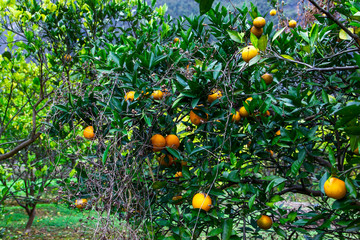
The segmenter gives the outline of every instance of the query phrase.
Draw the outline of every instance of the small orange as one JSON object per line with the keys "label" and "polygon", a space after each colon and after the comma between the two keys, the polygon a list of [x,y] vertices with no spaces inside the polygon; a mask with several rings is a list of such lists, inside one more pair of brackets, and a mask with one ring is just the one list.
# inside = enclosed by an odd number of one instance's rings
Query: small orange
{"label": "small orange", "polygon": [[176,178],[183,177],[183,176],[182,172],[177,172],[174,177]]}
{"label": "small orange", "polygon": [[162,135],[158,134],[156,134],[152,136],[151,140],[150,140],[153,147],[153,151],[156,152],[158,152],[165,148],[166,144],[166,140],[165,139]]}
{"label": "small orange", "polygon": [[83,136],[87,139],[89,140],[93,140],[95,137],[94,130],[93,126],[89,126],[85,128],[83,132]]}
{"label": "small orange", "polygon": [[175,196],[171,199],[173,200],[175,205],[179,205],[184,201],[180,200],[182,199],[182,196]]}
{"label": "small orange", "polygon": [[275,134],[275,136],[281,136],[281,131],[279,129]]}
{"label": "small orange", "polygon": [[355,154],[358,155],[359,155],[359,148],[356,148],[354,151]]}
{"label": "small orange", "polygon": [[219,99],[223,96],[222,95],[221,91],[217,90],[212,90],[210,95],[208,95],[208,102],[211,103],[218,99]]}
{"label": "small orange", "polygon": [[67,54],[64,55],[64,59],[67,63],[68,62],[72,61],[72,59],[71,55]]}
{"label": "small orange", "polygon": [[[169,154],[167,155],[164,154],[162,155],[158,158],[158,161],[160,165],[165,167],[169,167],[174,164],[174,158],[170,155]],[[165,156],[167,156],[167,159],[165,159]]]}
{"label": "small orange", "polygon": [[345,182],[335,177],[330,177],[324,184],[324,190],[326,195],[331,198],[337,199],[341,199],[345,196],[347,191],[346,189]]}
{"label": "small orange", "polygon": [[247,144],[247,147],[250,148],[252,142],[250,140]]}
{"label": "small orange", "polygon": [[[206,118],[202,118],[196,114],[191,110],[190,113],[190,119],[193,124],[198,126],[199,125],[206,122],[208,118],[208,114],[206,114],[207,118],[205,119]],[[195,110],[198,110],[196,107]]]}
{"label": "small orange", "polygon": [[166,139],[166,146],[169,147],[176,149],[178,149],[180,145],[180,143],[179,139],[176,135],[172,134],[167,136],[166,135],[165,141]]}
{"label": "small orange", "polygon": [[200,208],[206,211],[209,211],[211,209],[212,205],[212,201],[210,197],[207,194],[203,193],[198,193],[196,194],[195,194],[192,200],[192,205],[194,209],[198,209]]}
{"label": "small orange", "polygon": [[265,150],[270,153],[271,156],[275,155],[273,154],[275,153],[271,150],[267,149]]}
{"label": "small orange", "polygon": [[76,208],[81,209],[85,208],[85,205],[86,207],[88,201],[86,200],[88,199],[77,199],[75,202],[75,204]]}
{"label": "small orange", "polygon": [[254,98],[250,97],[246,99],[245,102],[245,103],[249,104],[253,99]]}
{"label": "small orange", "polygon": [[258,51],[254,46],[250,45],[246,47],[242,50],[242,57],[244,61],[248,63],[248,62],[258,54]]}
{"label": "small orange", "polygon": [[125,101],[133,101],[134,99],[135,91],[130,91],[126,93],[124,97],[125,99]]}
{"label": "small orange", "polygon": [[275,16],[277,12],[275,9],[272,9],[270,12],[270,16]]}
{"label": "small orange", "polygon": [[180,39],[176,37],[177,38],[174,38],[173,42],[176,43],[177,43],[181,40]]}
{"label": "small orange", "polygon": [[268,110],[262,115],[265,117],[269,117],[271,114],[269,110]]}
{"label": "small orange", "polygon": [[231,113],[232,117],[231,121],[236,123],[240,122],[241,118],[240,112],[238,111],[237,110],[235,114]]}
{"label": "small orange", "polygon": [[247,111],[244,106],[242,106],[239,111],[239,113],[241,117],[246,117],[244,118],[249,117],[249,113]]}
{"label": "small orange", "polygon": [[252,32],[250,33],[253,33],[257,38],[261,37],[262,33],[263,35],[263,30],[262,28],[258,28],[254,26],[253,26],[250,31]]}
{"label": "small orange", "polygon": [[298,23],[294,20],[290,20],[289,23],[289,27],[291,28],[295,28],[297,24]]}
{"label": "small orange", "polygon": [[269,216],[263,215],[257,220],[257,226],[258,224],[259,228],[266,230],[270,228],[271,228],[272,224],[273,223],[271,218]]}
{"label": "small orange", "polygon": [[185,161],[181,161],[181,166],[187,166],[187,162]]}
{"label": "small orange", "polygon": [[261,78],[265,81],[266,85],[270,85],[273,81],[273,77],[272,74],[266,73],[262,75]]}
{"label": "small orange", "polygon": [[266,22],[266,20],[262,17],[258,17],[253,20],[253,25],[258,28],[263,28],[265,26]]}
{"label": "small orange", "polygon": [[161,100],[162,99],[164,94],[163,93],[161,90],[157,90],[153,92],[152,95],[153,99],[156,100]]}

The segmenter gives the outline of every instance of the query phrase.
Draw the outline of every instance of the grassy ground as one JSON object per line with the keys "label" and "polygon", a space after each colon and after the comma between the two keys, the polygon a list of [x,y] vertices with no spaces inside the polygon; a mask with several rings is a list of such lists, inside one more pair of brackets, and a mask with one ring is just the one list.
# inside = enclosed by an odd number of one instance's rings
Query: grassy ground
{"label": "grassy ground", "polygon": [[54,204],[42,204],[37,206],[37,213],[32,228],[32,232],[28,235],[23,235],[23,231],[25,227],[28,217],[24,210],[20,207],[5,207],[6,212],[5,219],[0,219],[0,239],[44,239],[49,240],[91,239],[91,232],[83,230],[86,230],[81,224],[94,225],[95,221],[87,220],[89,213],[88,211],[82,211],[75,209],[70,209],[66,206]]}

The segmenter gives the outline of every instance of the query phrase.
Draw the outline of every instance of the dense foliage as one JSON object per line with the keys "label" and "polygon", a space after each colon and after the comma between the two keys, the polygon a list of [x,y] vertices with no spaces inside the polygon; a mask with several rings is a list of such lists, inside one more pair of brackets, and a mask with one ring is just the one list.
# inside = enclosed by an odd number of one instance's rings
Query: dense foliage
{"label": "dense foliage", "polygon": [[[99,212],[99,224],[94,233],[102,238],[108,236],[154,239],[194,239],[205,236],[211,239],[234,239],[276,236],[284,238],[299,237],[356,239],[360,227],[359,212],[359,156],[355,152],[360,145],[359,38],[358,34],[360,6],[356,1],[339,1],[328,11],[316,5],[325,15],[315,15],[316,21],[308,28],[303,27],[274,29],[274,23],[267,23],[260,38],[249,32],[254,18],[267,14],[270,9],[259,11],[256,6],[235,8],[216,5],[203,16],[184,17],[172,22],[165,15],[165,7],[155,8],[140,1],[83,1],[44,2],[41,6],[27,1],[7,7],[9,14],[20,13],[12,22],[20,22],[33,28],[35,22],[42,29],[20,46],[29,58],[40,54],[47,61],[38,61],[46,70],[46,77],[40,77],[39,82],[51,82],[47,89],[54,89],[51,107],[42,133],[48,133],[61,164],[71,168],[68,178],[60,179],[62,199],[71,204],[80,198],[89,199],[86,208]],[[343,199],[335,200],[324,195],[324,184],[331,175],[345,181],[347,193]],[[154,153],[151,138],[156,134],[166,135],[175,134],[181,139],[179,149],[168,147]],[[311,202],[307,209],[288,208],[283,200],[290,194],[307,195]],[[200,192],[208,193],[213,202],[209,212],[191,207],[193,196]],[[266,231],[259,229],[257,222],[261,215],[268,215],[273,221],[272,228]],[[242,52],[250,43],[260,52],[247,63],[242,57]],[[95,128],[95,139],[85,140],[80,136],[87,125]],[[240,108],[250,115],[237,122],[231,120]],[[221,91],[221,97],[210,103],[207,96],[215,89]],[[261,77],[264,73],[271,73],[275,80],[268,85]],[[195,114],[204,120],[195,126],[190,119]],[[165,95],[157,100],[152,93],[160,89]],[[126,101],[129,91],[134,91],[134,98]],[[182,178],[175,177],[177,172],[182,172]],[[336,16],[346,16],[346,21]]]}

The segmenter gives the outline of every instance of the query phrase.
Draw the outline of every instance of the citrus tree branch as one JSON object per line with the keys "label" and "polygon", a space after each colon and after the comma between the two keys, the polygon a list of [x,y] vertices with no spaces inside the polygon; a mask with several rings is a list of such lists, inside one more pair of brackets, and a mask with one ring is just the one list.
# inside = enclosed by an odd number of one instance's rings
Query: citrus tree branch
{"label": "citrus tree branch", "polygon": [[340,22],[336,19],[334,15],[333,15],[328,11],[319,6],[314,0],[308,0],[311,4],[315,6],[318,10],[324,13],[329,18],[333,21],[342,29],[350,36],[355,40],[358,45],[358,48],[360,48],[360,37],[357,35],[353,33]]}
{"label": "citrus tree branch", "polygon": [[42,133],[37,133],[33,135],[32,134],[31,138],[30,138],[17,146],[8,152],[0,155],[0,161],[3,160],[7,159],[13,156],[19,152],[21,150],[27,147],[35,141],[41,134]]}

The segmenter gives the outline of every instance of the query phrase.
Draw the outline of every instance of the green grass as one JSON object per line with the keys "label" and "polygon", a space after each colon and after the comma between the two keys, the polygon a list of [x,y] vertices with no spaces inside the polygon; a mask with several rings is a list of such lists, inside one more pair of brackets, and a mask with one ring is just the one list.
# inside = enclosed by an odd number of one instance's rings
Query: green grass
{"label": "green grass", "polygon": [[97,220],[88,220],[87,217],[91,217],[95,214],[92,214],[88,211],[81,211],[77,209],[71,209],[64,205],[50,204],[40,204],[37,208],[37,213],[32,228],[32,232],[27,236],[22,234],[28,219],[26,212],[20,207],[5,207],[5,217],[0,220],[0,239],[68,239],[91,239],[91,232],[85,227],[81,225],[83,224],[89,227],[94,226]]}

